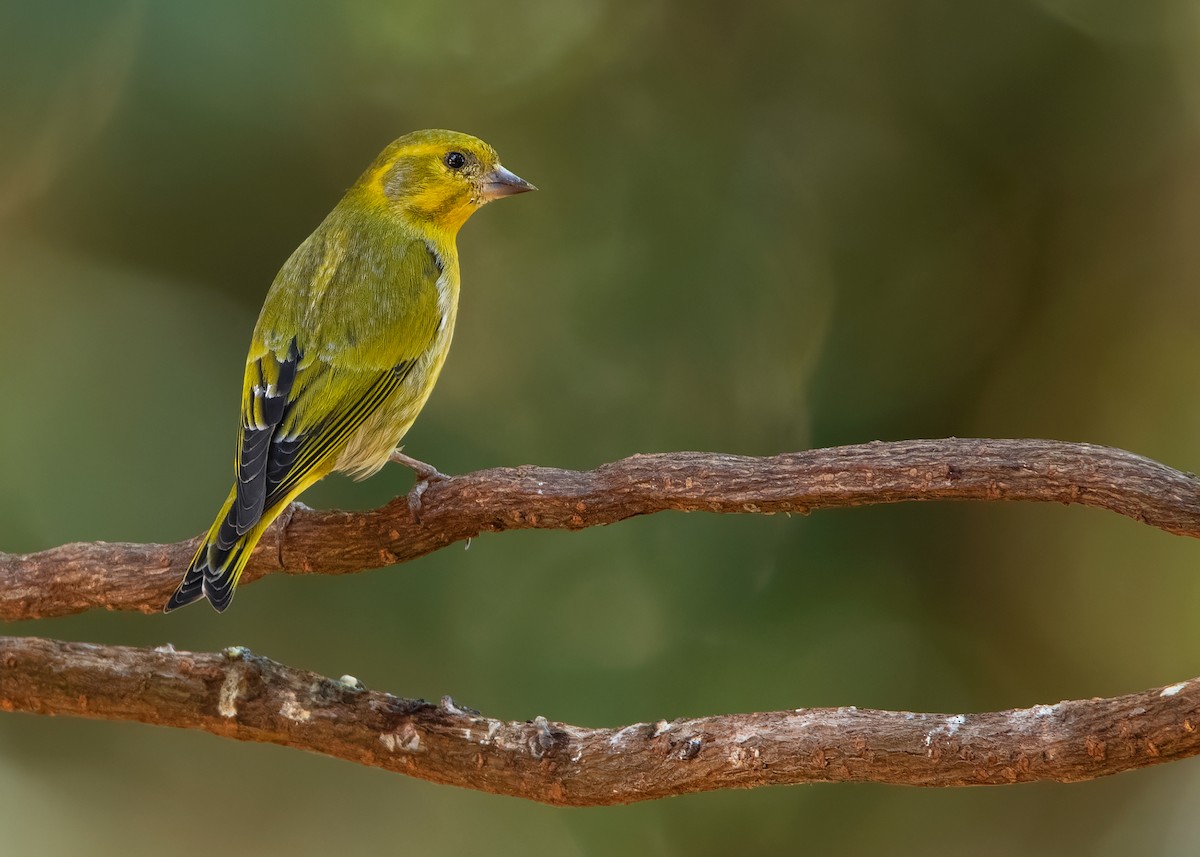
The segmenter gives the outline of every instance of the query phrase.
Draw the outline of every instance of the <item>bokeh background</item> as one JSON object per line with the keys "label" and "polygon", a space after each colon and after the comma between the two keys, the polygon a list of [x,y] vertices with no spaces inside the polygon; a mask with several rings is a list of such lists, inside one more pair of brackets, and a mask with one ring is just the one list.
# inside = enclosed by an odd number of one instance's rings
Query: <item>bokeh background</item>
{"label": "bokeh background", "polygon": [[[439,386],[406,448],[449,472],[527,463],[586,468],[636,452],[690,449],[755,454],[909,436],[1037,436],[1119,445],[1185,469],[1200,469],[1200,7],[1188,0],[859,0],[730,4],[713,0],[222,2],[9,2],[0,8],[0,546],[18,553],[83,540],[178,541],[206,529],[228,486],[243,356],[262,296],[278,267],[388,140],[416,127],[450,127],[481,135],[542,191],[486,209],[460,236],[464,284],[457,340]],[[943,504],[822,512],[805,519],[661,515],[585,532],[490,535],[397,568],[335,579],[275,577],[245,588],[224,617],[198,607],[167,617],[97,614],[8,626],[3,633],[208,650],[239,643],[278,660],[408,696],[453,697],[495,716],[606,725],[691,715],[835,704],[957,713],[1135,691],[1200,673],[1200,546],[1103,512],[1064,507]],[[0,717],[0,836],[8,854],[290,854],[693,855],[744,853],[1194,854],[1200,846],[1200,762],[1190,761],[1091,783],[944,791],[857,785],[799,787],[693,796],[628,807],[571,811],[443,787],[294,751],[133,724]],[[408,489],[409,474],[391,468],[363,485],[332,477],[304,498],[312,505],[366,509]]]}

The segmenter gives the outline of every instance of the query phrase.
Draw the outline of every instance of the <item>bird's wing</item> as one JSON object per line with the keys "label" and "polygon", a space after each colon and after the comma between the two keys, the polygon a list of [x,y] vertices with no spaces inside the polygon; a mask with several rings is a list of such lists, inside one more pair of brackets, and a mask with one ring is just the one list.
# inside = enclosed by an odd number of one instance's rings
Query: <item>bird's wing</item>
{"label": "bird's wing", "polygon": [[224,555],[271,510],[328,473],[357,430],[404,381],[434,341],[440,320],[435,283],[442,272],[440,257],[423,242],[413,242],[395,255],[395,264],[382,266],[376,257],[364,265],[346,256],[309,310],[309,324],[287,324],[288,315],[271,313],[275,288],[264,310],[247,364],[238,439],[235,498],[214,540],[213,568],[220,567]]}

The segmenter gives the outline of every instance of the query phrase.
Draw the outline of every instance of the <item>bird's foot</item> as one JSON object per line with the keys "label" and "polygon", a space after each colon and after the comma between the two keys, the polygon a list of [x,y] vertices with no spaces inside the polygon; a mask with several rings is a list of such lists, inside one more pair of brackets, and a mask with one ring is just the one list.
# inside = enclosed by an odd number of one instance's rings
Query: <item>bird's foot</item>
{"label": "bird's foot", "polygon": [[439,471],[436,467],[406,455],[401,450],[397,449],[389,457],[389,461],[402,465],[413,471],[416,476],[417,480],[408,494],[408,506],[417,522],[421,523],[422,496],[432,483],[449,480],[451,477]]}

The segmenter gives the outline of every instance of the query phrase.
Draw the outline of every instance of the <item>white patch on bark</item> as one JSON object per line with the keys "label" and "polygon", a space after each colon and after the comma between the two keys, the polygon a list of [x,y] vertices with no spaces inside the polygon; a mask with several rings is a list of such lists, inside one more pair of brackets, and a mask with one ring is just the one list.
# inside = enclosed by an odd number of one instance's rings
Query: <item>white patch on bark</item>
{"label": "white patch on bark", "polygon": [[280,709],[280,715],[295,722],[303,722],[311,719],[311,711],[300,705],[293,691],[287,691],[284,695],[284,702]]}
{"label": "white patch on bark", "polygon": [[422,741],[416,728],[411,723],[407,723],[396,732],[380,733],[380,742],[391,752],[401,752],[416,753],[422,751]]}
{"label": "white patch on bark", "polygon": [[237,716],[237,698],[244,688],[244,670],[237,666],[228,669],[227,674],[220,690],[218,702],[218,711],[221,716],[228,718],[233,718]]}
{"label": "white patch on bark", "polygon": [[645,724],[638,723],[627,726],[614,733],[608,740],[610,746],[615,747],[624,741],[627,736],[640,728],[644,728]]}

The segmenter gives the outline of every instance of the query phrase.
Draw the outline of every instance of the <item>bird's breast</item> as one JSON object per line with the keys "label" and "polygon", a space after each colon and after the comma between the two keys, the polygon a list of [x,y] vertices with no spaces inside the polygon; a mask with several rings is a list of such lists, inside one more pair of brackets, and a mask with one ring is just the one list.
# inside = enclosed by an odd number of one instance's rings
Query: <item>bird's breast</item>
{"label": "bird's breast", "polygon": [[430,345],[416,360],[394,392],[380,403],[376,411],[366,419],[338,458],[335,469],[361,479],[373,474],[383,467],[424,406],[435,385],[449,350],[456,320],[458,297],[458,267],[452,263],[443,263],[436,285],[438,301],[439,321]]}

